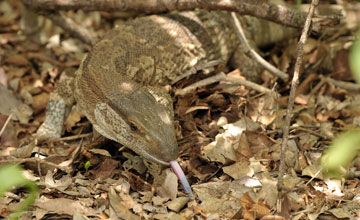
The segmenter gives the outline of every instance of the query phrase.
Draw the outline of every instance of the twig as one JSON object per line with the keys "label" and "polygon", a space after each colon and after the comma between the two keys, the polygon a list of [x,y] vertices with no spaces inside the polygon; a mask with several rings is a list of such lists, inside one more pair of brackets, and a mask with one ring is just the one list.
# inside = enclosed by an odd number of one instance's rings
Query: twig
{"label": "twig", "polygon": [[305,185],[306,186],[310,183],[321,173],[322,169],[319,169],[315,174],[315,176],[314,174],[312,178],[311,176],[311,179],[306,182]]}
{"label": "twig", "polygon": [[207,69],[213,67],[222,63],[222,61],[220,60],[213,60],[203,64],[201,63],[197,66],[192,68],[187,72],[177,77],[173,80],[172,79],[171,84],[174,84],[183,79],[196,73],[201,70]]}
{"label": "twig", "polygon": [[49,139],[43,139],[39,140],[39,143],[50,142],[57,142],[66,141],[70,141],[83,138],[88,137],[93,135],[93,133],[88,133],[86,134],[81,134],[65,137]]}
{"label": "twig", "polygon": [[151,189],[152,196],[154,196],[155,192],[155,189],[151,184],[144,180],[140,177],[126,170],[124,170],[125,173],[133,177],[142,183],[150,187]]}
{"label": "twig", "polygon": [[[329,83],[334,85],[340,88],[345,89],[351,91],[360,92],[360,85],[355,83],[341,81],[333,79],[329,77],[326,77],[325,80]],[[324,78],[323,76],[320,77]]]}
{"label": "twig", "polygon": [[43,53],[37,53],[30,52],[25,54],[28,58],[37,59],[38,59],[43,62],[48,62],[56,66],[64,68],[67,67],[71,67],[80,65],[80,60],[69,61],[64,63],[62,62],[57,61],[57,60],[52,58],[47,55],[46,55]]}
{"label": "twig", "polygon": [[52,11],[48,12],[44,11],[39,12],[51,20],[57,25],[59,26],[72,36],[79,39],[85,43],[90,45],[94,45],[96,41],[96,37],[95,37],[83,27],[75,23],[73,20],[62,15],[57,11],[58,12]]}
{"label": "twig", "polygon": [[216,75],[197,82],[175,92],[176,95],[184,95],[191,92],[192,91],[199,87],[201,87],[217,82],[221,81],[225,81],[234,84],[244,85],[245,86],[253,89],[259,92],[269,93],[273,91],[267,88],[257,84],[250,81],[229,76],[227,76],[223,73],[220,73]]}
{"label": "twig", "polygon": [[1,160],[0,163],[16,163],[21,164],[27,162],[33,162],[45,164],[51,166],[52,166],[63,171],[67,173],[69,173],[70,169],[69,167],[60,166],[57,164],[50,162],[47,161],[36,157],[31,157],[33,158],[14,159]]}
{"label": "twig", "polygon": [[5,130],[5,129],[9,123],[13,115],[13,112],[11,112],[11,113],[8,117],[3,126],[1,129],[0,133],[0,137],[1,137],[3,133]]}
{"label": "twig", "polygon": [[91,136],[94,134],[92,133],[88,133],[84,134],[80,134],[66,137],[58,138],[59,139],[54,139],[54,141],[67,141],[79,139]]}
{"label": "twig", "polygon": [[[83,139],[84,141],[83,137],[82,137],[80,142],[78,146],[76,148],[74,152],[73,152],[71,157],[70,162],[69,164],[73,165],[75,159],[78,157],[83,145]],[[81,134],[83,130],[84,127],[82,127],[80,132],[79,135],[76,136],[82,136]],[[76,171],[73,168],[72,173]],[[86,135],[88,135],[87,133]]]}
{"label": "twig", "polygon": [[[290,124],[293,114],[293,110],[296,93],[296,89],[298,85],[299,81],[300,69],[303,59],[304,48],[310,28],[312,17],[314,13],[315,8],[318,4],[319,0],[312,0],[312,1],[304,27],[300,39],[298,43],[297,53],[297,57],[295,65],[294,73],[292,81],[287,110],[283,131],[283,136],[281,148],[280,164],[279,169],[278,183],[277,186],[279,191],[278,195],[282,196],[281,190],[285,188],[283,182],[283,177],[285,173],[285,152],[287,147],[287,143],[289,138],[289,132]],[[278,212],[281,212],[278,207]],[[278,200],[282,200],[279,197]]]}
{"label": "twig", "polygon": [[292,129],[297,129],[304,132],[308,133],[323,139],[326,140],[331,140],[332,138],[332,137],[324,135],[323,135],[320,133],[313,131],[309,129],[307,129],[303,127],[297,127],[299,126],[293,127],[292,125]]}
{"label": "twig", "polygon": [[242,27],[238,18],[237,17],[236,13],[232,12],[231,11],[231,15],[233,19],[235,27],[235,31],[241,43],[244,47],[243,46],[244,53],[248,54],[250,56],[254,59],[260,64],[267,70],[271,73],[277,76],[284,81],[287,81],[288,77],[288,75],[269,63],[264,59],[252,48],[251,47],[247,40]]}

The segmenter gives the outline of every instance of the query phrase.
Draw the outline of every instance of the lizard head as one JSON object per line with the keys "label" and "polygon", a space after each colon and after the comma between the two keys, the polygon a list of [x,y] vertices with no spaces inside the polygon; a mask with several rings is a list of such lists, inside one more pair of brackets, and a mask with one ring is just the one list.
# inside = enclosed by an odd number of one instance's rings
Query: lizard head
{"label": "lizard head", "polygon": [[146,158],[152,161],[166,165],[169,165],[169,161],[175,160],[178,156],[178,149],[174,126],[171,113],[165,106],[157,101],[149,90],[145,87],[138,87],[125,93],[117,94],[117,92],[107,96],[107,101],[96,105],[94,112],[95,120],[94,127],[99,133],[108,138],[120,143]]}

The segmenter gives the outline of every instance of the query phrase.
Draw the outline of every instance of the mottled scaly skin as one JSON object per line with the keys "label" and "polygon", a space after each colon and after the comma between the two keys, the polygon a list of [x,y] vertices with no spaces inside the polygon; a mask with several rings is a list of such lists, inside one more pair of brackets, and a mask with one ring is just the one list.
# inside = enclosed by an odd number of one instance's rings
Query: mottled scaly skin
{"label": "mottled scaly skin", "polygon": [[125,76],[143,85],[164,85],[169,83],[176,78],[202,63],[214,60],[221,60],[226,62],[235,48],[237,44],[236,36],[232,29],[231,18],[227,12],[215,12],[199,11],[197,12],[191,12],[177,13],[165,15],[154,15],[135,19],[124,23],[110,31],[93,49],[89,56],[84,61],[84,70],[82,75],[82,79],[91,81],[95,78],[101,80],[107,80],[108,75],[101,74],[109,70],[117,75],[111,75],[110,84],[115,76]]}
{"label": "mottled scaly skin", "polygon": [[[69,106],[75,101],[97,131],[106,137],[123,144],[148,159],[164,164],[177,158],[178,153],[174,127],[172,120],[172,104],[167,94],[163,91],[151,86],[158,85],[166,85],[192,71],[200,69],[210,61],[219,60],[223,62],[227,62],[238,42],[232,29],[231,18],[227,12],[217,12],[198,11],[194,12],[175,13],[164,15],[155,15],[138,18],[125,22],[112,30],[99,41],[83,61],[76,74],[75,81],[64,83],[67,87],[59,85],[49,103],[54,102],[48,109],[63,105]],[[46,121],[37,133],[41,136],[51,123]],[[54,114],[47,112],[47,118],[55,118]],[[74,94],[68,86],[73,84],[75,85]]]}

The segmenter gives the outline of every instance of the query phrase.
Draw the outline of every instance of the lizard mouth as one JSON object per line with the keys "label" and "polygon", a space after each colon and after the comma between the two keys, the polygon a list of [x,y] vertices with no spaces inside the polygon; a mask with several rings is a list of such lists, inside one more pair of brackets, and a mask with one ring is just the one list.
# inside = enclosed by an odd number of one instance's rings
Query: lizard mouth
{"label": "lizard mouth", "polygon": [[150,153],[144,152],[143,151],[142,156],[145,158],[151,161],[167,166],[170,166],[170,163],[166,161],[159,159],[158,158],[154,156],[149,154]]}

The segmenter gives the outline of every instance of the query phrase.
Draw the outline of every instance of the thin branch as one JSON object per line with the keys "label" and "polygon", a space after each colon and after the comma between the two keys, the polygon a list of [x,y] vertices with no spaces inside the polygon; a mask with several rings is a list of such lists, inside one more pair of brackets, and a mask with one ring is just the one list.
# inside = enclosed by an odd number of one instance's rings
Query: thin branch
{"label": "thin branch", "polygon": [[5,129],[9,123],[13,115],[13,112],[11,112],[11,113],[8,117],[3,126],[1,129],[0,133],[0,137],[1,137],[3,133],[5,130]]}
{"label": "thin branch", "polygon": [[232,12],[231,11],[231,15],[233,19],[235,27],[235,31],[241,43],[244,47],[243,46],[244,53],[248,54],[250,56],[254,59],[260,64],[267,70],[271,73],[277,76],[284,81],[287,81],[288,77],[288,75],[269,63],[264,59],[252,48],[251,47],[245,35],[242,27],[238,18],[237,17],[236,13]]}
{"label": "thin branch", "polygon": [[68,33],[72,36],[79,39],[87,44],[92,45],[90,46],[94,45],[97,40],[96,37],[91,34],[88,30],[77,24],[71,19],[64,16],[57,11],[58,12],[52,11],[41,11],[40,13],[51,20],[57,25],[61,27],[64,31]]}
{"label": "thin branch", "polygon": [[44,139],[38,140],[38,143],[45,143],[43,142],[51,143],[67,141],[71,141],[84,138],[89,137],[93,135],[93,133],[87,133],[85,134],[81,134],[70,136],[58,138],[46,139]]}
{"label": "thin branch", "polygon": [[333,79],[329,77],[325,77],[321,76],[323,78],[329,83],[340,88],[345,89],[350,91],[359,92],[360,92],[360,85],[355,83],[341,81]]}
{"label": "thin branch", "polygon": [[29,158],[11,159],[2,160],[1,159],[0,164],[10,163],[21,164],[27,162],[34,162],[43,164],[54,167],[55,168],[59,169],[67,173],[69,173],[71,169],[70,167],[66,166],[61,166],[57,164],[41,159],[37,157],[31,157],[33,158]]}
{"label": "thin branch", "polygon": [[293,114],[294,101],[296,94],[296,90],[299,82],[300,68],[303,60],[304,46],[306,42],[310,28],[311,23],[313,14],[315,9],[319,2],[319,0],[312,0],[312,1],[302,34],[298,43],[297,54],[297,58],[296,60],[294,73],[291,86],[286,116],[283,129],[283,136],[281,148],[280,164],[279,169],[278,183],[277,186],[279,191],[278,195],[282,195],[280,191],[285,188],[283,182],[283,177],[285,173],[285,154],[289,137],[289,132],[290,124]]}
{"label": "thin branch", "polygon": [[184,95],[191,92],[197,88],[205,86],[212,84],[216,82],[225,81],[234,84],[242,85],[250,88],[255,90],[259,92],[263,92],[268,93],[273,92],[273,91],[267,88],[247,80],[237,78],[229,76],[227,76],[223,73],[219,73],[219,74],[213,76],[197,82],[175,92],[176,95]]}

